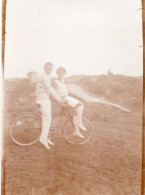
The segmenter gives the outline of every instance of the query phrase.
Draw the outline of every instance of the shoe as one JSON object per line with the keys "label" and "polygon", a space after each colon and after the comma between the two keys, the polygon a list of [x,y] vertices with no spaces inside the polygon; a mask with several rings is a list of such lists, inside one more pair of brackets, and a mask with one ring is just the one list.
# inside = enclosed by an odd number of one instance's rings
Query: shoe
{"label": "shoe", "polygon": [[79,124],[77,125],[81,130],[86,131],[88,130],[82,125],[84,124]]}
{"label": "shoe", "polygon": [[48,144],[48,143],[44,141],[41,139],[39,140],[44,147],[49,150],[51,149]]}
{"label": "shoe", "polygon": [[48,144],[53,145],[55,144],[50,140],[50,138],[47,139],[47,140],[47,142]]}
{"label": "shoe", "polygon": [[85,138],[79,131],[75,131],[74,134],[76,136],[80,137],[81,138]]}

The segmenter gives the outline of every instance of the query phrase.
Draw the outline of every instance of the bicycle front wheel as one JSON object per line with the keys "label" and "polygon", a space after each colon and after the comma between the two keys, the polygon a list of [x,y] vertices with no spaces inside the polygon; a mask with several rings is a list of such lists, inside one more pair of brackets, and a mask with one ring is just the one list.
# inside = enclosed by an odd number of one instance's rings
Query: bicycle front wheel
{"label": "bicycle front wheel", "polygon": [[41,127],[40,120],[39,118],[34,116],[30,114],[25,114],[16,118],[12,123],[10,127],[10,136],[15,143],[21,146],[31,145],[37,142],[40,136],[41,132]]}
{"label": "bicycle front wheel", "polygon": [[92,135],[92,128],[90,122],[90,121],[83,117],[82,121],[83,123],[83,124],[87,130],[86,131],[79,129],[80,134],[81,132],[82,137],[77,136],[77,134],[75,134],[75,130],[76,130],[74,126],[72,121],[71,120],[67,120],[64,127],[63,132],[64,135],[67,141],[72,144],[83,144],[87,142],[88,142]]}

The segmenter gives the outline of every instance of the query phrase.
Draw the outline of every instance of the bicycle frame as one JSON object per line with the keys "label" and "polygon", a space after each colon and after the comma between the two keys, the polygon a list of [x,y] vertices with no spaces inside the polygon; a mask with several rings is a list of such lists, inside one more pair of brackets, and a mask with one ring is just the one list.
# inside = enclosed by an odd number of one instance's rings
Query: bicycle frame
{"label": "bicycle frame", "polygon": [[62,130],[67,120],[70,120],[71,123],[74,128],[73,119],[73,115],[71,113],[69,106],[65,106],[64,109],[65,114],[64,112],[61,117],[57,123],[56,126],[51,126],[50,129],[50,133],[60,132],[58,131],[60,131],[60,127],[61,127],[61,131]]}
{"label": "bicycle frame", "polygon": [[[42,117],[38,116],[39,115],[34,115],[34,113],[24,112],[19,116],[14,119],[10,127],[10,135],[13,141],[17,144],[23,146],[27,145],[31,145],[37,142],[41,133]],[[84,137],[85,139],[78,140],[78,138],[75,140],[73,128],[75,127],[74,122],[74,108],[67,106],[64,107],[64,111],[60,117],[55,124],[57,125],[53,126],[51,125],[49,133],[50,138],[52,134],[58,133],[58,136],[61,137],[65,137],[66,139],[69,143],[78,144],[83,144],[87,142],[90,138],[92,134],[91,125],[89,121],[85,118],[83,118],[83,119],[87,126],[87,130],[89,130],[85,132],[88,134],[85,134],[83,135],[87,137]],[[33,135],[29,137],[32,138],[32,140],[24,142],[16,136],[16,137],[14,136],[17,135],[17,130],[21,127],[15,128],[15,124],[17,126],[22,124],[20,120],[21,120],[27,123],[27,117],[29,120],[29,116],[31,120],[29,121],[32,122],[34,125],[34,122],[38,124],[36,128],[36,130],[41,130],[36,132],[39,135],[34,138],[33,140]],[[25,132],[25,128],[22,128],[22,133],[26,133]],[[29,125],[27,125],[27,130],[29,127]],[[17,124],[18,121],[21,124]],[[13,134],[15,131],[16,128],[16,134],[15,133]],[[35,131],[35,124],[34,126],[33,125]],[[70,132],[71,132],[71,134],[67,134]],[[72,111],[73,108],[73,113]],[[26,122],[25,120],[26,118]]]}

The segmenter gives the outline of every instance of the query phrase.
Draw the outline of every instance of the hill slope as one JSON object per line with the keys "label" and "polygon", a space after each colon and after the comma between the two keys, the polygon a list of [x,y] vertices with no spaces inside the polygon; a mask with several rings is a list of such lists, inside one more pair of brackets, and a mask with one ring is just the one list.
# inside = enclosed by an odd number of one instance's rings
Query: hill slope
{"label": "hill slope", "polygon": [[80,76],[72,77],[68,79],[68,82],[72,82],[82,87],[82,89],[90,94],[92,94],[96,96],[94,97],[100,98],[109,102],[111,102],[127,108],[134,111],[141,110],[142,108],[142,90],[143,82],[142,77],[130,77],[119,75],[114,75],[110,76],[106,75],[101,75],[99,76]]}
{"label": "hill slope", "polygon": [[[142,99],[141,92],[141,82],[133,78],[125,78],[124,82],[128,80],[128,86],[123,90],[123,76],[120,82],[113,77],[114,88],[111,88],[112,81],[107,82],[107,76],[96,77],[96,81],[88,76],[86,77],[70,77],[67,82],[72,82],[81,86],[86,92],[107,100],[132,109],[133,112],[128,113],[114,107],[103,104],[85,103],[84,116],[88,118],[91,122],[93,131],[93,135],[91,139],[87,144],[79,146],[68,144],[64,138],[55,135],[52,138],[55,144],[51,152],[46,150],[39,142],[32,146],[24,147],[17,146],[11,139],[9,135],[9,128],[12,121],[19,113],[29,111],[38,114],[35,105],[35,97],[31,96],[35,90],[35,85],[24,79],[6,81],[5,85],[4,99],[5,103],[4,110],[4,130],[3,134],[4,140],[4,157],[3,162],[4,166],[3,183],[3,189],[5,189],[5,194],[18,195],[56,195],[60,194],[67,195],[72,195],[76,194],[85,195],[107,194],[114,195],[121,195],[129,194],[136,195],[140,194],[141,162],[141,102],[138,101]],[[59,117],[61,109],[55,101],[53,101],[52,110],[52,118]],[[114,90],[117,83],[123,91],[121,94]],[[82,99],[75,94],[76,98]],[[129,91],[129,81],[131,86]],[[136,94],[134,90],[138,90]],[[130,97],[134,96],[134,100]],[[139,84],[135,85],[136,81]]]}

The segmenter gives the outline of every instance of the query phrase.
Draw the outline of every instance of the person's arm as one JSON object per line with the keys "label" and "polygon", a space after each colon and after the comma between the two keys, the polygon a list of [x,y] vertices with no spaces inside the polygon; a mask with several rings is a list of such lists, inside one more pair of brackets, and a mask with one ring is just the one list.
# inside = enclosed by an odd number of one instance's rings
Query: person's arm
{"label": "person's arm", "polygon": [[60,103],[63,103],[63,101],[58,95],[54,89],[52,88],[51,83],[46,80],[48,79],[43,78],[41,81],[46,90],[48,94],[52,96],[54,99]]}
{"label": "person's arm", "polygon": [[[58,88],[60,87],[59,84],[58,80],[55,80],[52,82],[52,86],[56,93],[57,93]],[[67,105],[68,103],[68,101],[64,99],[63,100],[63,105]],[[66,97],[68,95],[68,91],[66,89],[65,93]]]}

